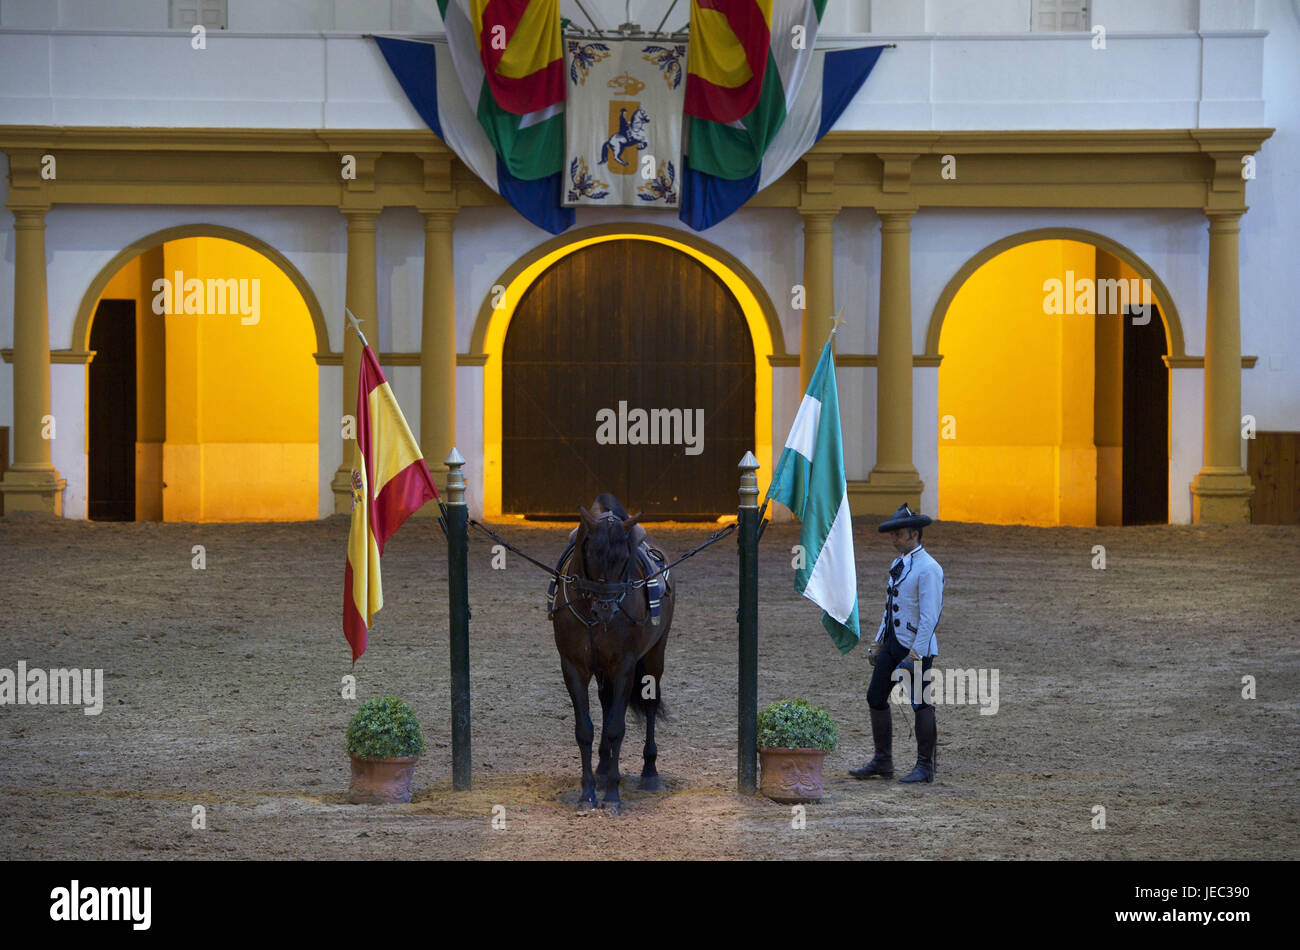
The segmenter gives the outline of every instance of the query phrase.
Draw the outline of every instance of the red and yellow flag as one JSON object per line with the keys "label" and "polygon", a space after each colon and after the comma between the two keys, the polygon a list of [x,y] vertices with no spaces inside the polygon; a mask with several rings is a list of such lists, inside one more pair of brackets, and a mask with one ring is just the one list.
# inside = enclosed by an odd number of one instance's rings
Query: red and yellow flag
{"label": "red and yellow flag", "polygon": [[344,634],[352,648],[354,664],[366,649],[368,626],[383,604],[380,561],[386,542],[409,516],[438,494],[424,459],[370,346],[363,347],[360,369],[354,456],[352,474],[352,516],[345,573]]}
{"label": "red and yellow flag", "polygon": [[563,49],[559,0],[469,0],[471,19],[486,77],[496,104],[507,112],[523,115],[540,111],[563,101],[565,96]]}
{"label": "red and yellow flag", "polygon": [[737,121],[751,112],[758,103],[770,54],[773,0],[691,0],[688,75],[684,108],[686,115],[725,124]]}

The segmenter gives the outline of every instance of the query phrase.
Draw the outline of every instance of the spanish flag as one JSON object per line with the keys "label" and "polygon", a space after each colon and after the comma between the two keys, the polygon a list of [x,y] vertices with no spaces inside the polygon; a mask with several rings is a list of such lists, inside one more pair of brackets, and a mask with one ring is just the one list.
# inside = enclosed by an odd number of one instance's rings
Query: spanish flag
{"label": "spanish flag", "polygon": [[[688,75],[684,109],[687,116],[725,124],[737,121],[751,112],[758,103],[768,65],[772,37],[773,0],[691,0]],[[791,38],[783,35],[779,42],[788,43]]]}
{"label": "spanish flag", "polygon": [[438,495],[424,459],[372,350],[367,344],[363,349],[360,369],[352,484],[352,516],[345,573],[344,634],[352,648],[354,664],[366,649],[368,626],[383,604],[380,559],[387,541],[413,512]]}

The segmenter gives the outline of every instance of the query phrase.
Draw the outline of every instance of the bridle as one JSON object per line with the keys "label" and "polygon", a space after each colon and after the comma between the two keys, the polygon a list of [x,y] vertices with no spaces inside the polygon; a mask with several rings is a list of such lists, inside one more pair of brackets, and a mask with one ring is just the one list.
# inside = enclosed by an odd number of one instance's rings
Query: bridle
{"label": "bridle", "polygon": [[[631,579],[632,564],[635,559],[630,533],[626,539],[627,549],[621,580],[616,581],[596,580],[590,579],[585,548],[590,534],[583,524],[581,541],[575,548],[570,563],[576,562],[577,571],[573,574],[559,574],[559,580],[565,601],[558,606],[566,607],[589,629],[599,624],[608,624],[613,618],[615,611],[621,611],[632,623],[639,623],[644,619],[628,612],[624,602],[629,592],[644,587],[647,581],[643,578]],[[574,606],[577,601],[588,602],[590,616],[585,616]],[[611,512],[603,512],[598,520],[613,519],[618,517]],[[575,593],[571,595],[569,591],[571,585]]]}

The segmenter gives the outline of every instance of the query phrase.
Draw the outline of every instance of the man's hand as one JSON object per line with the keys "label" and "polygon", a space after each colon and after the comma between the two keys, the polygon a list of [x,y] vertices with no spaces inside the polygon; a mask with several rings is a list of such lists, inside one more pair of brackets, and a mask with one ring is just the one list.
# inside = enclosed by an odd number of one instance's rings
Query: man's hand
{"label": "man's hand", "polygon": [[921,657],[918,655],[914,649],[910,649],[906,658],[914,663],[918,663],[921,661]]}
{"label": "man's hand", "polygon": [[881,648],[879,642],[874,642],[867,648],[867,660],[869,664],[874,666],[880,653]]}

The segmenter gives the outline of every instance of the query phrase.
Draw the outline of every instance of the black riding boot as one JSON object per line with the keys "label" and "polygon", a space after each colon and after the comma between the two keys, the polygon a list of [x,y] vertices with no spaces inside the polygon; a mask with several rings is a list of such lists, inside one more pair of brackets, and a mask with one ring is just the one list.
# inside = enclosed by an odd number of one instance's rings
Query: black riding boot
{"label": "black riding boot", "polygon": [[865,779],[874,777],[891,778],[895,775],[892,760],[892,724],[891,711],[887,708],[883,710],[870,709],[870,717],[874,747],[874,757],[868,764],[858,769],[851,770],[849,774],[856,779]]}
{"label": "black riding boot", "polygon": [[915,715],[918,756],[915,768],[906,776],[900,779],[900,782],[932,782],[935,774],[935,758],[937,739],[935,708],[931,706],[925,706],[917,709]]}

